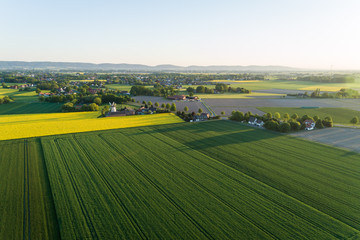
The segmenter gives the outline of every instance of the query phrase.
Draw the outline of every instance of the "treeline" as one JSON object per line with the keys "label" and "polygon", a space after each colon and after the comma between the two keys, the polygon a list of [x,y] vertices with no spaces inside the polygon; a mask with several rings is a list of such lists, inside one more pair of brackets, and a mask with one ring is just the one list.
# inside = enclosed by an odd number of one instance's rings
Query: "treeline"
{"label": "treeline", "polygon": [[355,82],[355,78],[354,77],[349,75],[344,75],[336,74],[332,76],[309,76],[297,77],[297,79],[295,80],[302,81],[320,82],[323,83],[353,83]]}
{"label": "treeline", "polygon": [[54,95],[47,97],[40,96],[39,99],[42,102],[52,102],[59,103],[72,102],[73,104],[90,103],[95,103],[100,106],[102,102],[103,103],[114,102],[118,104],[122,104],[131,101],[133,101],[130,96],[126,95],[120,95],[120,96],[110,93],[103,93],[105,94],[93,95],[87,95],[83,96],[79,94],[58,95]]}
{"label": "treeline", "polygon": [[202,93],[213,94],[217,92],[218,93],[226,93],[224,92],[233,93],[251,93],[251,90],[250,90],[243,88],[239,88],[241,87],[234,88],[229,85],[221,83],[217,83],[215,86],[215,89],[209,88],[205,86],[197,86],[196,88],[192,87],[188,87],[186,90],[190,93]]}
{"label": "treeline", "polygon": [[231,120],[243,122],[244,121],[248,122],[251,117],[254,117],[264,122],[264,128],[275,131],[286,132],[303,130],[306,128],[305,121],[310,120],[314,121],[316,128],[320,129],[326,127],[333,127],[333,121],[330,116],[326,117],[322,120],[317,116],[312,117],[307,115],[300,117],[296,114],[294,114],[290,117],[286,112],[282,117],[279,113],[275,113],[274,116],[270,113],[264,114],[263,116],[255,115],[250,112],[245,113],[245,114],[239,111],[233,111],[229,119]]}
{"label": "treeline", "polygon": [[153,89],[148,88],[144,86],[139,85],[133,86],[131,87],[130,94],[136,96],[157,96],[166,97],[174,95],[178,93],[179,91],[171,86],[165,87],[159,84],[155,84]]}

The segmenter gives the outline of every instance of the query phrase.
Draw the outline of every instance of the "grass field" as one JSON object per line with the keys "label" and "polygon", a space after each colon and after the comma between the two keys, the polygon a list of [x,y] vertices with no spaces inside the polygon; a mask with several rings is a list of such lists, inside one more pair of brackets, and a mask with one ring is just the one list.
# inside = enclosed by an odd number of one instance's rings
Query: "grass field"
{"label": "grass field", "polygon": [[[358,239],[360,235],[360,174],[357,170],[360,166],[358,154],[272,132],[251,128],[231,121],[209,121],[201,123],[183,123],[71,134],[19,140],[0,141],[0,180],[14,179],[0,185],[1,192],[9,193],[0,195],[0,200],[7,203],[13,211],[0,208],[1,239],[26,238],[30,234],[33,239],[57,239],[59,231],[62,239],[113,239],[115,235],[119,239],[317,239]],[[32,203],[35,198],[41,208]],[[33,174],[34,164],[39,166]],[[55,207],[56,217],[51,214]],[[46,189],[51,186],[51,195]],[[28,184],[27,179],[34,180]],[[43,183],[43,187],[35,186]]]}
{"label": "grass field", "polygon": [[279,112],[283,117],[283,114],[287,113],[291,116],[295,113],[299,115],[300,117],[307,114],[308,115],[312,117],[317,116],[323,119],[328,116],[332,116],[334,123],[341,124],[346,124],[350,125],[350,121],[354,116],[358,116],[360,119],[360,112],[358,111],[342,108],[316,108],[312,109],[300,108],[275,107],[259,107],[256,109],[258,109],[264,112],[271,112],[273,115],[275,112]]}
{"label": "grass field", "polygon": [[175,115],[170,113],[147,115],[138,115],[122,117],[98,118],[99,114],[98,112],[80,112],[78,113],[63,113],[41,114],[11,115],[0,115],[0,140],[14,139],[62,134],[91,131],[143,126],[162,124],[178,123],[183,121]]}

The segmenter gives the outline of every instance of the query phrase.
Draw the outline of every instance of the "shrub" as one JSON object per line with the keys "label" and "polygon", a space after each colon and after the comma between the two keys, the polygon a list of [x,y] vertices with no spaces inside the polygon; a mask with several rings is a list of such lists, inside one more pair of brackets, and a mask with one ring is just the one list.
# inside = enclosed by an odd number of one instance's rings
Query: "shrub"
{"label": "shrub", "polygon": [[281,132],[285,133],[290,132],[291,128],[290,124],[286,122],[284,122],[280,124],[279,127],[280,132]]}
{"label": "shrub", "polygon": [[320,129],[324,128],[324,126],[321,120],[322,119],[317,119],[315,125],[316,128]]}

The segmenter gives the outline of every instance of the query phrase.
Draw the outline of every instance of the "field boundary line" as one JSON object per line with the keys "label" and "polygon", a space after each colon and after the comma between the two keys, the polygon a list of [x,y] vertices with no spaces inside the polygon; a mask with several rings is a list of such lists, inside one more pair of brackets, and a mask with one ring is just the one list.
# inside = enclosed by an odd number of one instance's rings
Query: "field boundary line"
{"label": "field boundary line", "polygon": [[[320,228],[337,238],[342,237],[337,234],[326,229],[319,225],[314,221],[302,215],[298,214],[290,208],[280,202],[253,188],[252,188],[247,184],[239,180],[212,166],[207,163],[201,159],[193,156],[186,152],[186,154],[196,159],[203,164],[213,169],[218,172],[248,189],[250,191],[261,196],[263,198],[270,201],[291,213],[308,222],[314,226]],[[235,172],[239,172],[241,174],[246,178],[256,182],[257,183],[265,186],[270,189],[274,190],[282,196],[286,198],[292,199],[294,201],[308,208],[320,213],[325,216],[329,217],[334,220],[339,221],[350,228],[355,231],[360,232],[352,227],[343,222],[328,215],[319,210],[312,207],[295,198],[284,193],[248,175],[221,162],[203,153],[181,143],[172,138],[165,135],[161,133],[158,133],[184,146],[189,149],[195,150],[195,151],[216,163],[220,164],[225,167],[229,168]],[[171,146],[170,144],[159,138],[158,139]]]}
{"label": "field boundary line", "polygon": [[148,182],[166,199],[176,208],[201,232],[209,239],[214,239],[197,221],[180,206],[169,196],[168,196],[164,190],[155,183],[140,169],[126,156],[118,150],[116,146],[115,146],[107,140],[100,134],[98,136],[108,145],[118,153],[122,156],[123,156],[126,161]]}
{"label": "field boundary line", "polygon": [[125,214],[130,221],[134,228],[138,234],[142,239],[148,239],[143,231],[140,226],[122,201],[121,201],[120,197],[116,194],[116,192],[111,186],[104,176],[100,171],[95,165],[93,161],[89,155],[84,149],[82,145],[79,142],[77,138],[73,134],[73,138],[75,143],[78,147],[80,150],[88,160],[95,171],[99,176],[110,192],[122,208]]}
{"label": "field boundary line", "polygon": [[98,235],[93,224],[91,220],[88,212],[84,204],[84,202],[78,189],[75,183],[74,177],[73,176],[66,161],[63,153],[60,147],[58,146],[59,144],[58,138],[55,138],[54,141],[56,148],[58,151],[64,164],[66,171],[69,176],[71,184],[74,190],[78,202],[80,206],[81,211],[84,217],[88,227],[90,231],[90,233],[93,239],[99,239]]}

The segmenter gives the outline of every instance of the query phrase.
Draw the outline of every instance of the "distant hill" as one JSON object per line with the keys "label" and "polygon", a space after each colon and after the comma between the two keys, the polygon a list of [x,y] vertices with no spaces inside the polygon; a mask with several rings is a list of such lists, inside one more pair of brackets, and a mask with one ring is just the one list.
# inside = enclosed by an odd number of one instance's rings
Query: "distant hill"
{"label": "distant hill", "polygon": [[282,66],[259,66],[255,65],[245,66],[224,66],[220,65],[216,66],[187,66],[187,67],[172,65],[162,65],[152,66],[137,64],[129,64],[123,63],[119,64],[105,63],[97,64],[91,63],[69,62],[36,62],[14,61],[0,61],[0,70],[97,70],[112,71],[110,70],[119,71],[167,71],[186,72],[190,71],[195,72],[209,72],[224,71],[228,72],[233,71],[239,72],[250,71],[296,71],[302,70],[302,69],[290,67]]}

